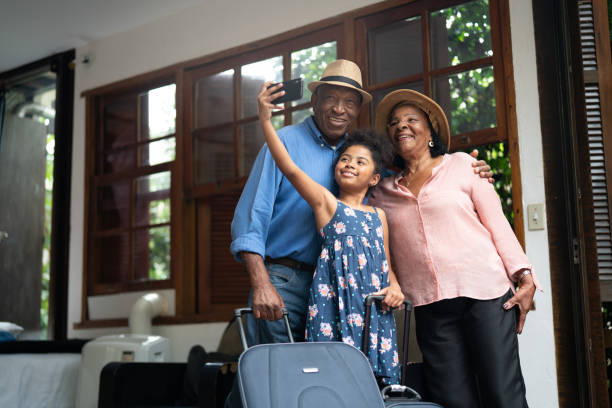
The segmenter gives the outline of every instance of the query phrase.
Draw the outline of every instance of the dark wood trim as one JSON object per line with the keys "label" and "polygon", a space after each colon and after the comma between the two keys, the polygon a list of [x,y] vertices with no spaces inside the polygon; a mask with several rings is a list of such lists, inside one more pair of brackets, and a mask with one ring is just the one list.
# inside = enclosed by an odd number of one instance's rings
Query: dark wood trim
{"label": "dark wood trim", "polygon": [[197,232],[197,264],[198,294],[197,313],[205,313],[210,311],[214,307],[211,302],[211,290],[212,272],[210,232],[211,232],[211,219],[212,213],[210,199],[202,199],[197,201],[197,223],[198,227]]}
{"label": "dark wood trim", "polygon": [[[515,220],[514,225],[514,231],[520,243],[525,247],[524,234],[523,201],[521,177],[518,128],[516,114],[516,102],[511,37],[509,0],[492,0],[490,4],[490,17],[492,21],[492,26],[496,25],[500,27],[499,33],[492,33],[492,42],[494,47],[494,56],[501,59],[495,68],[501,68],[503,73],[500,78],[499,73],[495,76],[495,80],[501,79],[502,87],[495,86],[497,102],[505,108],[497,110],[498,127],[501,131],[500,139],[506,139],[508,143],[511,167],[512,193]],[[502,136],[505,130],[506,137]]]}
{"label": "dark wood trim", "polygon": [[597,65],[597,81],[599,85],[600,107],[601,121],[604,146],[604,151],[606,166],[606,173],[609,216],[612,221],[612,114],[612,65],[611,44],[608,19],[608,11],[606,1],[601,1],[593,0],[593,11]]}
{"label": "dark wood trim", "polygon": [[576,407],[609,406],[608,399],[603,344],[601,308],[593,215],[593,209],[585,115],[584,91],[579,39],[577,6],[575,2],[563,0],[541,0],[533,3],[533,7],[540,103],[540,111],[544,160],[548,233],[558,390],[560,407]]}
{"label": "dark wood trim", "polygon": [[505,132],[500,131],[498,126],[494,128],[490,128],[464,133],[453,135],[451,137],[451,141],[450,150],[453,151],[466,149],[471,147],[475,147],[498,142],[503,142],[502,136],[505,136]]}

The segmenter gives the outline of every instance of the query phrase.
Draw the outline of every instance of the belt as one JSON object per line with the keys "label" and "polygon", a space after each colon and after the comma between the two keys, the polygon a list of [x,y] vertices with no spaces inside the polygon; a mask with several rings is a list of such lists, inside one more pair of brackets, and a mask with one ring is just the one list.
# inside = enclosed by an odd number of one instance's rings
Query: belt
{"label": "belt", "polygon": [[265,261],[272,264],[277,264],[289,267],[295,269],[305,270],[310,272],[314,272],[315,266],[288,258],[288,257],[279,258],[275,258],[265,257]]}

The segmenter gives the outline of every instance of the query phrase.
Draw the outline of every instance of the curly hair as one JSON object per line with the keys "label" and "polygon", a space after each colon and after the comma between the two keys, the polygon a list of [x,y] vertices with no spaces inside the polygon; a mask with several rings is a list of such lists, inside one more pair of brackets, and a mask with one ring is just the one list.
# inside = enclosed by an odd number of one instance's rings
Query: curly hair
{"label": "curly hair", "polygon": [[387,137],[377,134],[375,130],[371,129],[357,129],[349,134],[342,145],[338,149],[338,157],[333,164],[335,168],[340,157],[349,147],[357,145],[365,147],[370,151],[374,164],[374,174],[382,174],[386,163],[387,163],[391,157],[392,147]]}

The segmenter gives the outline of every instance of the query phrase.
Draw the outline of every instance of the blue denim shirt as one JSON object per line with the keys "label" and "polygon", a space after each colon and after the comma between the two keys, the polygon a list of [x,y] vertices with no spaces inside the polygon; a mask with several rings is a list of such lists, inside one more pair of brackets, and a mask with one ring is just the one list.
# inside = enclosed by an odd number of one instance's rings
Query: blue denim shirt
{"label": "blue denim shirt", "polygon": [[[267,145],[264,145],[258,154],[235,211],[231,227],[232,241],[230,249],[233,255],[239,260],[239,252],[244,251],[258,253],[263,257],[268,256],[274,258],[290,257],[295,260],[314,265],[320,250],[320,239],[316,229],[313,212],[310,206],[298,193],[277,167]],[[282,128],[278,133],[294,162],[314,180],[336,194],[337,188],[332,167],[336,157],[336,148],[328,144],[322,136],[311,116],[299,124]]]}

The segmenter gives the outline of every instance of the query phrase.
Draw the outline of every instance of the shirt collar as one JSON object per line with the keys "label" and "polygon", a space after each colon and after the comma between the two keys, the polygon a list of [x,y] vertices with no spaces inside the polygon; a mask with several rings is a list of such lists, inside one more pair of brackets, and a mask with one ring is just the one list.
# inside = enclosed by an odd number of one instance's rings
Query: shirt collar
{"label": "shirt collar", "polygon": [[338,144],[334,146],[330,145],[327,141],[323,136],[319,129],[314,121],[314,114],[304,120],[304,124],[305,123],[309,129],[311,134],[315,140],[316,143],[321,145],[322,147],[325,146],[335,151],[343,144],[346,138],[347,134],[345,134]]}

